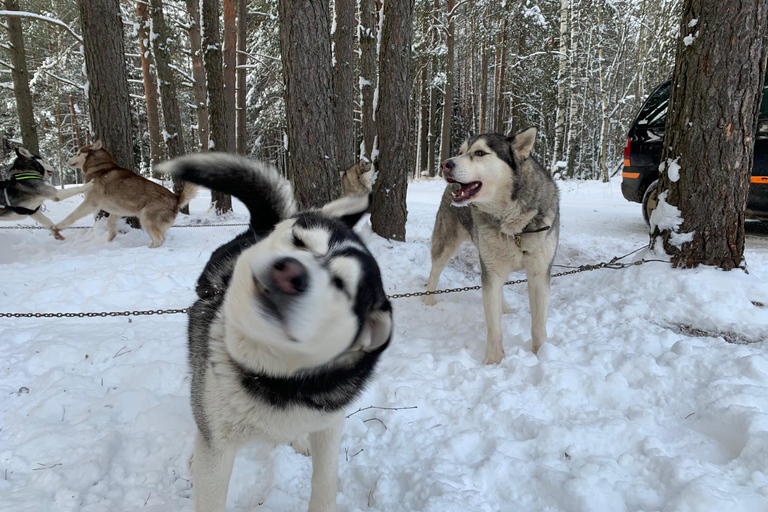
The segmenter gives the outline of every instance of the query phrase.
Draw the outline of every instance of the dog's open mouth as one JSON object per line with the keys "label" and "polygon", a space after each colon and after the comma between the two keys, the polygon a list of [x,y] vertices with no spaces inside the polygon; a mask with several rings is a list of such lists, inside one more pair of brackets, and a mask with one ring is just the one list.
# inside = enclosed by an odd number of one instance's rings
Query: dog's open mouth
{"label": "dog's open mouth", "polygon": [[452,193],[452,198],[455,203],[460,203],[466,201],[477,193],[478,193],[482,186],[482,182],[475,181],[465,184],[456,181],[452,179],[447,179],[447,183],[456,183],[461,187]]}

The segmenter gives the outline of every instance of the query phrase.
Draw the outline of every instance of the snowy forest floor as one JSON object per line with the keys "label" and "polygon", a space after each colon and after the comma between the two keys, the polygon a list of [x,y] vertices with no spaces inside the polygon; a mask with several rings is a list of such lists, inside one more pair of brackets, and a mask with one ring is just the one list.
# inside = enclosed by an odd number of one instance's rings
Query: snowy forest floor
{"label": "snowy forest floor", "polygon": [[[506,357],[500,365],[484,366],[485,328],[480,291],[440,295],[436,307],[424,307],[418,297],[394,301],[396,333],[372,384],[349,412],[371,405],[401,410],[367,409],[347,419],[341,444],[338,500],[340,512],[365,511],[493,512],[498,511],[670,511],[765,512],[768,502],[768,224],[749,223],[746,256],[751,274],[702,268],[683,272],[657,262],[621,270],[601,270],[553,279],[548,326],[549,339],[536,358],[531,352],[529,311],[525,285],[505,287],[505,296],[516,312],[503,317]],[[4,511],[192,511],[189,462],[195,429],[189,405],[185,315],[156,317],[77,319],[0,319],[0,508]],[[105,220],[91,230],[66,230],[64,242],[55,241],[47,231],[0,230],[0,312],[65,312],[183,308],[195,300],[194,283],[211,252],[243,229],[235,227],[171,229],[164,247],[150,250],[146,233],[132,230],[108,244]],[[625,202],[617,182],[561,182],[562,230],[556,264],[569,265],[606,261],[645,245],[649,239],[638,205]],[[289,447],[254,444],[242,449],[236,461],[229,494],[229,510],[306,511],[312,462]],[[367,223],[360,230],[379,261],[388,293],[424,290],[430,266],[429,240],[444,182],[429,180],[412,183],[408,193],[407,243],[390,243],[371,234]],[[444,272],[439,289],[480,283],[476,251],[467,244]],[[180,216],[176,223],[248,221],[242,203],[225,220],[208,213],[209,194],[194,199],[191,217]],[[46,205],[54,222],[63,218],[82,198]]]}

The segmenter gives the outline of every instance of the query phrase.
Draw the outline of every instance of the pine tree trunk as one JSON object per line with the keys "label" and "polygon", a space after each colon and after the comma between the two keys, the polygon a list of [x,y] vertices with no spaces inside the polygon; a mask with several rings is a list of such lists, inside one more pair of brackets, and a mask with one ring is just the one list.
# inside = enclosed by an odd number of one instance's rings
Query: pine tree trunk
{"label": "pine tree trunk", "polygon": [[[172,38],[166,25],[162,7],[162,0],[150,0],[153,38],[152,43],[160,89],[165,130],[164,138],[167,149],[167,155],[169,159],[175,158],[185,153],[183,137],[183,129],[177,94],[178,81],[175,72],[170,68],[171,60],[168,48],[168,41]],[[172,179],[174,193],[180,194],[184,183],[173,175]],[[189,214],[188,205],[181,209],[182,213]]]}
{"label": "pine tree trunk", "polygon": [[384,21],[382,31],[380,65],[379,101],[376,116],[379,127],[379,175],[376,183],[374,203],[371,219],[373,231],[385,238],[405,242],[407,172],[411,168],[408,162],[410,137],[409,130],[411,125],[410,86],[411,43],[413,34],[412,24],[414,0],[404,0],[399,2],[389,1],[384,3]]}
{"label": "pine tree trunk", "polygon": [[155,76],[151,71],[151,59],[149,47],[149,35],[147,29],[149,17],[147,3],[143,0],[137,0],[135,10],[139,20],[137,29],[144,91],[145,95],[147,123],[147,130],[149,134],[150,150],[150,162],[152,167],[164,160],[163,155],[162,139],[158,107],[157,86]]}
{"label": "pine tree trunk", "polygon": [[354,130],[354,77],[355,73],[354,64],[354,45],[355,11],[356,0],[335,0],[336,29],[334,35],[334,57],[335,63],[333,69],[334,114],[336,121],[336,165],[338,170],[344,170],[354,165],[356,152]]}
{"label": "pine tree trunk", "polygon": [[360,17],[359,42],[361,54],[360,70],[361,108],[362,113],[363,143],[360,153],[360,158],[367,158],[372,159],[372,152],[376,135],[376,124],[374,119],[373,100],[378,81],[377,44],[378,23],[377,18],[378,8],[375,0],[360,0]]}
{"label": "pine tree trunk", "polygon": [[567,100],[566,91],[566,79],[568,63],[567,53],[568,49],[567,41],[568,33],[568,0],[561,0],[560,15],[560,34],[558,64],[557,87],[556,113],[554,145],[552,159],[552,171],[556,169],[557,164],[561,161],[565,124]]}
{"label": "pine tree trunk", "polygon": [[578,42],[579,9],[577,9],[577,0],[571,0],[570,13],[570,34],[569,57],[569,79],[568,96],[570,103],[570,111],[568,117],[569,122],[567,128],[565,148],[565,161],[567,166],[564,173],[569,177],[573,177],[574,173],[574,169],[577,139],[574,135],[576,130],[576,121],[578,114],[578,102],[575,94],[577,86],[577,77],[578,69],[576,65],[577,60]]}
{"label": "pine tree trunk", "polygon": [[207,99],[206,79],[203,58],[201,35],[200,10],[200,0],[186,0],[187,9],[190,19],[190,27],[188,31],[190,40],[191,58],[192,62],[193,90],[195,101],[197,121],[197,130],[198,134],[200,151],[205,152],[209,150],[209,125]]}
{"label": "pine tree trunk", "polygon": [[82,147],[83,143],[78,122],[77,121],[77,116],[74,99],[72,95],[69,95],[69,100],[72,130],[75,143],[78,149]]}
{"label": "pine tree trunk", "polygon": [[[35,120],[31,93],[29,87],[29,74],[27,69],[22,24],[21,18],[14,16],[7,16],[6,19],[9,43],[8,51],[11,57],[13,88],[24,147],[35,154],[39,154],[39,144],[37,130],[37,124]],[[7,10],[20,11],[18,0],[4,0]]]}
{"label": "pine tree trunk", "polygon": [[247,131],[246,126],[246,86],[247,70],[244,66],[246,65],[247,37],[247,0],[238,0],[238,33],[237,44],[238,48],[237,63],[238,67],[236,72],[237,80],[237,106],[236,125],[237,153],[244,155],[247,153],[246,140]]}
{"label": "pine tree trunk", "polygon": [[452,156],[451,141],[451,123],[453,108],[454,56],[454,32],[455,32],[452,12],[455,5],[455,0],[447,0],[447,5],[448,17],[447,22],[446,45],[447,51],[445,67],[446,82],[445,87],[441,135],[440,162],[444,161]]}
{"label": "pine tree trunk", "polygon": [[424,171],[428,170],[428,157],[429,107],[428,66],[428,62],[424,62],[421,71],[420,87],[421,87],[420,109],[419,120],[418,156],[417,177],[421,175]]}
{"label": "pine tree trunk", "polygon": [[[202,47],[206,49],[203,54],[207,88],[208,92],[208,102],[210,141],[215,151],[229,152],[227,133],[227,127],[223,70],[221,43],[219,25],[219,0],[201,0]],[[217,215],[232,211],[231,196],[213,190],[212,195],[212,205]]]}
{"label": "pine tree trunk", "polygon": [[[650,239],[655,246],[661,240],[675,267],[691,268],[703,263],[729,270],[742,265],[745,239],[744,223],[748,189],[754,154],[754,144],[768,52],[768,0],[685,0],[665,131],[662,165],[669,170],[671,161],[677,160],[679,173],[662,172],[659,183],[659,204],[679,208],[682,223],[675,228],[668,219],[664,226],[656,226]],[[670,217],[660,218],[658,206],[651,218],[652,225]]]}
{"label": "pine tree trunk", "polygon": [[498,104],[497,105],[494,131],[497,133],[504,133],[504,126],[506,102],[504,100],[505,78],[507,39],[508,17],[505,16],[503,26],[501,48],[500,46],[501,56],[499,66]]}
{"label": "pine tree trunk", "polygon": [[237,33],[235,0],[223,0],[224,40],[223,62],[224,66],[223,70],[224,86],[225,112],[225,121],[227,144],[227,151],[232,152],[236,152],[236,134],[235,130],[236,114],[236,65]]}
{"label": "pine tree trunk", "polygon": [[88,93],[93,139],[100,138],[104,147],[110,152],[118,165],[130,169],[135,169],[132,138],[132,123],[129,92],[125,62],[124,37],[123,27],[118,0],[79,0],[80,16],[82,26],[83,44],[88,82]]}
{"label": "pine tree trunk", "polygon": [[320,206],[340,196],[341,190],[339,173],[336,164],[336,138],[333,105],[332,71],[330,45],[330,12],[328,0],[313,2],[293,2],[289,0],[278,0],[281,52],[284,78],[288,144],[288,177],[292,181],[299,206],[303,209]]}
{"label": "pine tree trunk", "polygon": [[487,132],[486,127],[485,116],[487,108],[488,68],[488,51],[485,44],[481,50],[481,60],[480,93],[478,111],[478,125],[480,133]]}

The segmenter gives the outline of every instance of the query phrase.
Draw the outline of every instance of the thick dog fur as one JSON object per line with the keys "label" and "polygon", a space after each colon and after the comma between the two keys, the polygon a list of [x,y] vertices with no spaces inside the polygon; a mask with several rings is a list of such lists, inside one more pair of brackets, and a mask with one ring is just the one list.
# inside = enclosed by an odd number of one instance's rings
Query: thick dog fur
{"label": "thick dog fur", "polygon": [[[193,489],[196,512],[224,511],[233,461],[239,448],[251,439],[286,444],[309,433],[313,468],[309,511],[336,511],[338,452],[345,407],[359,395],[392,335],[392,314],[375,260],[351,228],[369,207],[370,195],[341,198],[316,211],[297,213],[291,185],[270,166],[232,155],[209,153],[186,156],[162,165],[184,180],[239,197],[251,212],[250,229],[214,252],[197,283],[198,300],[189,310],[189,361],[192,375],[191,400],[198,431],[192,463]],[[289,268],[291,280],[282,280]]]}
{"label": "thick dog fur", "polygon": [[[549,173],[530,156],[536,137],[536,128],[530,128],[514,136],[484,134],[467,141],[461,148],[460,155],[443,162],[443,176],[449,182],[440,204],[432,237],[431,259],[432,266],[426,290],[435,291],[441,273],[463,241],[470,240],[478,247],[481,265],[483,303],[487,328],[486,364],[499,363],[504,355],[501,326],[501,315],[512,311],[504,300],[502,287],[510,272],[522,269],[526,272],[531,315],[532,350],[535,354],[547,338],[546,325],[551,268],[559,240],[559,201],[557,187]],[[435,304],[434,296],[424,298],[425,305]]]}
{"label": "thick dog fur", "polygon": [[[53,222],[38,209],[46,199],[59,201],[81,193],[85,193],[92,188],[92,184],[64,189],[56,189],[49,181],[54,168],[40,156],[32,153],[24,148],[16,148],[17,157],[6,171],[11,180],[0,195],[0,220],[7,221],[21,219],[28,216],[44,226],[49,228],[55,238],[59,240],[65,239],[54,226]],[[42,179],[28,179],[16,181],[12,178],[21,173],[34,173]],[[29,215],[20,213],[9,206],[35,211]]]}
{"label": "thick dog fur", "polygon": [[360,161],[344,171],[340,171],[340,175],[343,195],[356,195],[365,194],[371,192],[375,178],[371,161],[361,160]]}
{"label": "thick dog fur", "polygon": [[166,230],[172,225],[179,210],[193,198],[198,189],[194,185],[186,184],[178,196],[164,187],[138,175],[131,170],[119,167],[107,150],[102,147],[101,141],[82,147],[75,156],[68,161],[68,165],[82,169],[87,183],[93,183],[93,188],[86,193],[84,202],[54,228],[61,230],[93,211],[104,210],[110,214],[108,218],[109,242],[115,238],[117,223],[121,217],[132,216],[138,217],[142,226],[152,239],[151,248],[158,247],[164,243]]}

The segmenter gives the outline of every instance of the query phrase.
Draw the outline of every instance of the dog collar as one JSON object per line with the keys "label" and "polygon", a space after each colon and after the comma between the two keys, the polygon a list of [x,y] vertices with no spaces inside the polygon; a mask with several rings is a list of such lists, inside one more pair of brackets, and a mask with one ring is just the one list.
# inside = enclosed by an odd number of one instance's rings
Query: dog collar
{"label": "dog collar", "polygon": [[552,226],[546,226],[535,230],[527,231],[523,231],[519,233],[514,234],[515,244],[519,247],[521,247],[522,235],[543,232],[549,230]]}
{"label": "dog collar", "polygon": [[18,181],[34,179],[41,180],[43,179],[38,173],[34,172],[21,172],[23,173],[18,173],[11,176],[11,181]]}

